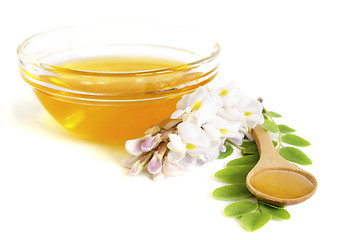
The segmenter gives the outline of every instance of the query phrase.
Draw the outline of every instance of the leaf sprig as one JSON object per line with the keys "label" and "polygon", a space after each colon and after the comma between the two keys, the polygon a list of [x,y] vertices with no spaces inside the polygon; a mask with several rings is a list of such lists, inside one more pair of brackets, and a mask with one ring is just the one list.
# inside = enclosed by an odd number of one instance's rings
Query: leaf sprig
{"label": "leaf sprig", "polygon": [[[279,118],[282,116],[277,113],[272,111],[268,111],[263,107],[263,115],[265,119],[263,125],[264,128],[270,132],[276,134],[277,138],[276,142],[277,144],[277,149],[282,157],[286,159],[291,162],[303,165],[310,165],[313,163],[308,156],[304,152],[299,149],[294,147],[305,147],[310,146],[310,142],[301,137],[297,135],[293,134],[296,130],[286,125],[280,124],[279,125],[275,122],[274,118]],[[292,146],[284,146],[284,144],[290,145]]]}
{"label": "leaf sprig", "polygon": [[[241,147],[237,146],[230,141],[225,142],[226,151],[218,158],[224,158],[230,156],[233,151],[233,145],[241,150],[242,157],[228,162],[226,168],[216,172],[214,176],[218,179],[228,184],[218,188],[213,191],[213,197],[217,199],[236,201],[228,205],[224,210],[225,216],[229,217],[233,217],[239,220],[244,229],[248,231],[254,231],[259,229],[272,219],[282,220],[286,220],[290,219],[290,213],[281,206],[277,206],[263,202],[255,197],[246,187],[246,177],[252,168],[255,166],[259,159],[259,153],[255,141],[243,141]],[[264,107],[263,114],[265,120],[263,126],[267,130],[277,137],[272,142],[282,156],[289,161],[303,165],[308,165],[312,163],[305,153],[295,147],[305,147],[311,145],[308,141],[294,134],[295,130],[287,125],[278,124],[273,120],[282,116],[274,111],[267,111]]]}
{"label": "leaf sprig", "polygon": [[[275,206],[261,201],[254,196],[246,187],[246,177],[250,170],[255,166],[259,159],[259,155],[256,147],[255,150],[246,150],[250,154],[243,153],[243,157],[235,159],[227,163],[227,167],[215,173],[215,177],[223,182],[227,183],[229,184],[218,188],[213,191],[213,197],[222,200],[229,200],[236,201],[228,205],[224,210],[225,216],[235,218],[239,220],[244,229],[248,231],[254,231],[259,229],[265,225],[271,219],[285,220],[290,219],[290,213],[281,206]],[[253,149],[253,146],[257,147],[253,141],[245,142],[239,147],[244,150],[249,148]]]}

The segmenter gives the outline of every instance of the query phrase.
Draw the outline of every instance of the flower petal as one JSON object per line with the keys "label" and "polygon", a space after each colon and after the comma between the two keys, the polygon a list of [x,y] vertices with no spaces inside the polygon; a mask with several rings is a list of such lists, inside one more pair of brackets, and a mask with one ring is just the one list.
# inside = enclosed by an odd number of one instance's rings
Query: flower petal
{"label": "flower petal", "polygon": [[241,121],[243,118],[244,114],[240,112],[237,108],[233,107],[229,108],[222,109],[222,110],[218,112],[218,116],[219,116],[227,120],[236,121]]}
{"label": "flower petal", "polygon": [[139,160],[139,156],[132,156],[127,158],[126,158],[121,161],[121,163],[124,167],[128,168],[132,168],[132,167],[137,160]]}
{"label": "flower petal", "polygon": [[141,160],[139,160],[135,162],[130,171],[130,175],[133,176],[135,176],[139,174],[142,170],[144,166],[145,165],[141,164]]}
{"label": "flower petal", "polygon": [[221,144],[219,147],[219,151],[221,152],[225,152],[226,150],[226,148],[224,144]]}
{"label": "flower petal", "polygon": [[254,128],[258,122],[259,123],[262,124],[264,120],[262,113],[263,108],[261,103],[257,100],[243,96],[242,96],[237,105],[238,110],[243,113],[247,124],[249,128]]}
{"label": "flower petal", "polygon": [[162,168],[162,158],[159,156],[160,155],[155,153],[152,158],[149,162],[147,168],[148,172],[152,174],[156,174],[160,172]]}
{"label": "flower petal", "polygon": [[165,175],[170,176],[177,176],[184,175],[186,172],[187,171],[185,166],[180,162],[176,163],[172,163],[165,159],[163,166],[163,171]]}
{"label": "flower petal", "polygon": [[202,101],[206,96],[208,94],[208,90],[205,87],[201,86],[195,92],[191,93],[189,98],[187,102],[187,106],[191,108],[192,110],[195,106],[196,108],[196,103],[198,106],[198,103]]}
{"label": "flower petal", "polygon": [[201,107],[192,112],[192,116],[185,120],[188,122],[194,123],[195,124],[199,127],[206,123],[210,116],[215,115],[219,109],[217,106],[217,98],[209,95],[204,98],[201,103]]}
{"label": "flower petal", "polygon": [[205,131],[198,127],[194,124],[187,122],[182,122],[177,126],[178,132],[181,137],[181,138],[185,143],[189,143],[197,147],[205,147],[209,146],[210,142],[209,138]]}
{"label": "flower petal", "polygon": [[223,118],[219,116],[212,116],[209,120],[208,122],[214,126],[216,128],[220,130],[221,129],[226,129],[229,131],[238,131],[242,125],[241,121],[230,121]]}
{"label": "flower petal", "polygon": [[150,136],[144,136],[144,137],[136,139],[126,141],[125,144],[125,148],[127,152],[135,156],[136,156],[140,155],[143,151],[141,149],[141,144],[144,140],[148,138]]}
{"label": "flower petal", "polygon": [[205,155],[209,154],[209,152],[214,150],[219,151],[219,148],[222,141],[222,139],[217,139],[219,140],[211,140],[208,146],[206,147],[196,147],[196,148],[191,150],[187,149],[187,153],[196,156],[200,154],[204,154]]}
{"label": "flower petal", "polygon": [[221,135],[222,135],[219,129],[215,128],[215,126],[211,124],[207,123],[202,126],[202,127],[204,130],[211,138],[216,139],[220,139]]}
{"label": "flower petal", "polygon": [[145,140],[141,143],[141,151],[144,152],[148,152],[157,146],[162,140],[159,133],[157,135],[150,137]]}
{"label": "flower petal", "polygon": [[177,152],[184,153],[186,150],[186,145],[182,140],[180,136],[176,134],[169,134],[169,137],[170,141],[167,146],[170,150]]}
{"label": "flower petal", "polygon": [[185,154],[185,152],[177,152],[170,150],[168,153],[167,158],[168,156],[168,161],[172,163],[175,163],[180,161],[184,158]]}
{"label": "flower petal", "polygon": [[177,102],[176,107],[178,109],[184,109],[188,106],[187,103],[191,95],[192,94],[185,94],[187,95],[183,95],[181,99]]}
{"label": "flower petal", "polygon": [[191,109],[188,107],[184,108],[186,109],[180,109],[173,112],[170,118],[173,119],[181,119],[184,115],[188,115],[190,113]]}
{"label": "flower petal", "polygon": [[197,160],[197,159],[189,154],[185,154],[184,158],[182,160],[183,163],[192,165],[196,164]]}

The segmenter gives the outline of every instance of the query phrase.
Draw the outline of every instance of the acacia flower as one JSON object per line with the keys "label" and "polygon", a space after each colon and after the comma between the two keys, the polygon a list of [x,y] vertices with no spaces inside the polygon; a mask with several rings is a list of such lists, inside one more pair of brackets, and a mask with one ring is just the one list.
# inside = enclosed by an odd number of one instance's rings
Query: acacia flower
{"label": "acacia flower", "polygon": [[262,124],[264,122],[264,118],[262,114],[262,107],[261,103],[257,100],[248,97],[241,93],[241,92],[238,88],[234,87],[234,83],[232,83],[224,88],[217,90],[218,95],[222,98],[223,106],[218,113],[218,116],[229,120],[238,122],[242,124],[242,128],[241,130],[246,136],[251,138],[250,134],[250,130],[258,124]]}
{"label": "acacia flower", "polygon": [[134,176],[140,173],[151,158],[153,154],[153,151],[149,152],[146,152],[142,154],[139,158],[132,166],[130,171],[130,175]]}
{"label": "acacia flower", "polygon": [[127,141],[125,145],[126,150],[133,156],[122,161],[124,166],[131,168],[130,175],[136,175],[144,169],[153,175],[153,179],[157,179],[163,176],[177,176],[183,174],[186,170],[188,165],[197,164],[202,164],[218,158],[220,151],[225,151],[224,143],[228,140],[233,144],[240,145],[245,135],[251,139],[250,130],[258,124],[263,123],[264,119],[262,113],[262,105],[258,101],[245,97],[233,84],[220,89],[211,89],[204,87],[200,87],[192,93],[183,96],[181,100],[177,103],[177,109],[171,116],[172,121],[170,121],[162,128],[158,125],[150,127],[141,138]]}
{"label": "acacia flower", "polygon": [[144,152],[148,152],[155,147],[162,141],[161,137],[159,133],[161,131],[161,127],[157,125],[155,125],[151,127],[145,132],[145,136],[144,136],[140,138],[126,141],[125,146],[126,151],[131,154],[135,156],[138,156]]}
{"label": "acacia flower", "polygon": [[162,169],[163,162],[163,158],[167,150],[166,142],[161,142],[161,143],[156,149],[156,150],[148,164],[147,169],[149,173],[154,174],[158,174]]}
{"label": "acacia flower", "polygon": [[[218,148],[221,142],[219,139],[213,139],[207,134],[205,130],[196,126],[195,124],[187,122],[181,122],[177,127],[178,133],[169,135],[170,142],[168,144],[169,151],[168,156],[168,161],[172,163],[177,163],[181,161],[185,163],[191,163],[189,164],[199,163],[203,163],[217,158],[218,154]],[[215,156],[213,149],[217,154]]]}
{"label": "acacia flower", "polygon": [[214,96],[204,87],[199,87],[194,93],[183,96],[181,100],[177,104],[177,110],[171,115],[171,119],[180,119],[184,122],[191,122],[195,124],[199,127],[206,123],[209,118],[213,115],[215,115],[221,103],[218,99]]}

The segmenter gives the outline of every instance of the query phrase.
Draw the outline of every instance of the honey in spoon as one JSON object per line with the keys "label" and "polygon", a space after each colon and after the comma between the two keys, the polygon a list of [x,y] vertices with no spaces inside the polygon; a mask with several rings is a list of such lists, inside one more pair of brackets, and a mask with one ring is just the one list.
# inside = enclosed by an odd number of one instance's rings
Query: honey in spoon
{"label": "honey in spoon", "polygon": [[314,194],[317,186],[317,181],[313,175],[289,162],[282,157],[273,146],[272,140],[268,132],[260,125],[258,125],[253,129],[253,133],[260,155],[260,159],[253,169],[248,173],[246,180],[246,184],[250,192],[251,192],[258,198],[266,202],[276,205],[287,205],[296,204],[306,200]]}
{"label": "honey in spoon", "polygon": [[282,170],[278,170],[274,169],[260,172],[253,176],[250,180],[253,187],[261,192],[274,197],[288,199],[292,199],[301,197],[311,193],[314,187],[311,181],[304,176],[295,172]]}

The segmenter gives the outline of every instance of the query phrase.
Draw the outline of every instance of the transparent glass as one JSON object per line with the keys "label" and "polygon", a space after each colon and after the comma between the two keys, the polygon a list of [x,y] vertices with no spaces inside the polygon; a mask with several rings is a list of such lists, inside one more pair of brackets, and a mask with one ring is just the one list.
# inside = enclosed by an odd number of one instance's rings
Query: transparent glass
{"label": "transparent glass", "polygon": [[[218,69],[218,58],[220,47],[217,42],[204,33],[184,28],[165,25],[145,24],[98,24],[65,28],[49,31],[32,36],[18,46],[18,56],[21,75],[25,81],[32,86],[38,98],[47,111],[63,126],[80,137],[95,141],[106,142],[121,142],[142,136],[145,130],[150,126],[158,123],[169,117],[175,109],[176,103],[182,96],[209,82],[216,76]],[[117,68],[97,69],[96,61],[102,59],[115,59],[119,58],[123,59],[163,59],[165,64],[148,69],[124,70],[117,70]],[[92,68],[85,68],[80,64],[66,64],[72,62],[81,61],[87,59],[96,59]],[[119,68],[126,63],[117,63]]]}

